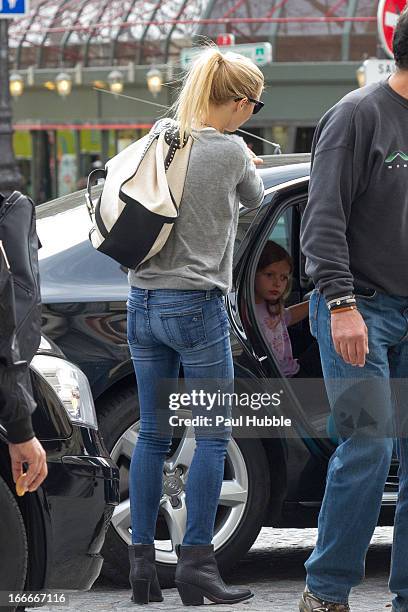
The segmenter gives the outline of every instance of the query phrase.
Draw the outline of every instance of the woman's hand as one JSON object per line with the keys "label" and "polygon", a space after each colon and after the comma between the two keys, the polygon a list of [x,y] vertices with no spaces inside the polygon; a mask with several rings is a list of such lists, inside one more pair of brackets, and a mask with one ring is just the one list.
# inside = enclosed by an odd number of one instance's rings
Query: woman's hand
{"label": "woman's hand", "polygon": [[259,157],[248,147],[249,156],[255,165],[261,165],[264,163],[262,158]]}

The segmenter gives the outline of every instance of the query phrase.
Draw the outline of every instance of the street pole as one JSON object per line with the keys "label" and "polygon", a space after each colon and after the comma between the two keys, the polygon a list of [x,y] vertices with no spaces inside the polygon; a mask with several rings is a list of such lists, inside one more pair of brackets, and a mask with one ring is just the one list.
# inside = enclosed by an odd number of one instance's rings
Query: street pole
{"label": "street pole", "polygon": [[22,190],[23,178],[19,170],[14,154],[12,144],[12,116],[10,100],[9,83],[8,37],[8,19],[0,19],[0,192],[7,196],[15,190]]}

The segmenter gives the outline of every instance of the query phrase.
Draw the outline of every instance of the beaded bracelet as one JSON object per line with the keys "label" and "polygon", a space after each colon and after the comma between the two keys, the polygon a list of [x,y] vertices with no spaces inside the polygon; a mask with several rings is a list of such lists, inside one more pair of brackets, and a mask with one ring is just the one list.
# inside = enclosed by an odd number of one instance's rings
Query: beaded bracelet
{"label": "beaded bracelet", "polygon": [[329,305],[333,303],[338,303],[338,301],[341,301],[346,300],[350,298],[354,298],[354,294],[352,293],[350,294],[345,295],[341,296],[338,296],[327,301],[328,306]]}

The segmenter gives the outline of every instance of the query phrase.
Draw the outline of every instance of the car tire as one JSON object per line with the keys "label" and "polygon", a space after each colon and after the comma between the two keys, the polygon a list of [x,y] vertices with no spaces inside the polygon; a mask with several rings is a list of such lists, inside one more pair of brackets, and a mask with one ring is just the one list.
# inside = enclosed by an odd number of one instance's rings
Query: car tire
{"label": "car tire", "polygon": [[[24,521],[18,504],[13,494],[4,479],[0,475],[0,506],[1,510],[0,531],[0,583],[2,591],[22,591],[25,585],[28,560],[28,548],[26,532]],[[10,610],[14,608],[6,608]]]}
{"label": "car tire", "polygon": [[[246,502],[241,517],[230,537],[218,549],[214,544],[216,558],[220,571],[226,573],[246,554],[256,539],[263,525],[265,513],[269,501],[270,483],[269,468],[264,448],[259,439],[232,439],[235,453],[246,466],[240,466],[247,471],[248,491]],[[137,395],[134,389],[129,387],[121,391],[116,391],[107,397],[97,406],[99,429],[108,451],[116,461],[112,452],[124,434],[139,420],[139,409]],[[102,554],[105,559],[101,574],[117,585],[128,586],[129,565],[128,558],[128,542],[120,535],[111,522],[108,528]],[[155,556],[160,583],[163,588],[174,587],[175,563],[160,563]],[[123,466],[119,464],[121,479],[120,490],[122,496],[128,496],[127,483],[122,482],[122,475],[126,480],[127,476],[123,471]]]}

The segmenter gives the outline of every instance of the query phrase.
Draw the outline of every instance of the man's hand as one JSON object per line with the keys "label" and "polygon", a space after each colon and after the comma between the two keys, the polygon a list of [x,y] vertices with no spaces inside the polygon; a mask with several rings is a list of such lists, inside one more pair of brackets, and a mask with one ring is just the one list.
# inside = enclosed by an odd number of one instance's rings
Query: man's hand
{"label": "man's hand", "polygon": [[369,352],[368,345],[368,330],[363,318],[359,311],[355,309],[331,314],[331,331],[335,349],[345,362],[355,366],[363,367],[365,364],[365,355]]}
{"label": "man's hand", "polygon": [[11,459],[12,472],[14,483],[18,479],[23,472],[23,462],[28,463],[28,468],[27,475],[23,484],[29,492],[35,491],[46,478],[48,471],[46,461],[46,454],[42,446],[36,437],[28,441],[17,444],[9,444],[9,451]]}

